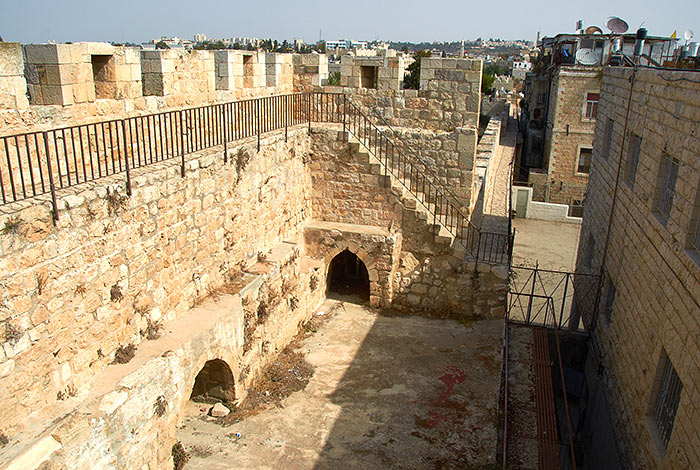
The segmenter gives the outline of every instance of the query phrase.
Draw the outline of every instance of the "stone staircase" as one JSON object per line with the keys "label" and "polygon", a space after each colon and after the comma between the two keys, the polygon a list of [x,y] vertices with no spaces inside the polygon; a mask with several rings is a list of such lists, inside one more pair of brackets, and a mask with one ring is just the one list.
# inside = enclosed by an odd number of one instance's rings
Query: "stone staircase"
{"label": "stone staircase", "polygon": [[467,256],[468,252],[463,244],[457,240],[452,231],[436,216],[435,203],[429,201],[423,192],[409,190],[403,178],[397,176],[386,170],[385,166],[355,137],[347,132],[343,132],[340,136],[347,141],[351,150],[359,162],[369,165],[370,173],[379,175],[382,186],[388,188],[394,196],[398,198],[405,210],[407,215],[414,218],[418,222],[426,225],[429,232],[433,234],[433,240],[438,247],[451,252],[453,256],[463,259]]}

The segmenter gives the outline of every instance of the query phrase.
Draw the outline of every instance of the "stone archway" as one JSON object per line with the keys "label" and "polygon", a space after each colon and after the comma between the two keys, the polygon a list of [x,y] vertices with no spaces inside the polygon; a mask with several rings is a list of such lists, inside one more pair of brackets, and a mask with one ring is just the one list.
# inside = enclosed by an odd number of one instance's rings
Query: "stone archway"
{"label": "stone archway", "polygon": [[356,297],[364,301],[370,301],[370,276],[366,264],[354,253],[347,249],[345,249],[334,256],[328,264],[327,281],[326,283],[329,294],[337,294],[343,296],[351,296]]}
{"label": "stone archway", "polygon": [[234,377],[230,367],[226,362],[220,359],[214,359],[206,362],[203,367],[197,375],[191,393],[190,399],[197,402],[211,403],[220,402],[234,402],[236,398]]}

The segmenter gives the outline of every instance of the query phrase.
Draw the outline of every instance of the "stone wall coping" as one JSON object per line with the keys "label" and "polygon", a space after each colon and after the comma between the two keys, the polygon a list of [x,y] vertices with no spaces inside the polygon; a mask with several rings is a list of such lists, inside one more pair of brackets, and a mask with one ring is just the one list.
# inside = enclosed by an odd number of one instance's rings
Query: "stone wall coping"
{"label": "stone wall coping", "polygon": [[304,227],[304,231],[311,230],[318,230],[331,231],[336,230],[341,232],[345,232],[368,235],[387,236],[391,236],[391,234],[388,230],[381,227],[365,225],[352,224],[314,220],[310,220]]}

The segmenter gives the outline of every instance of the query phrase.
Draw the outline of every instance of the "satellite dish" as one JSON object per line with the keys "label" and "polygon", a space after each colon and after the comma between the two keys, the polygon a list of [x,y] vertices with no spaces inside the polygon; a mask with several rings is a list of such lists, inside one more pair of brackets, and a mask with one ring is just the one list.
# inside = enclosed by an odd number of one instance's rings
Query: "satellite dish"
{"label": "satellite dish", "polygon": [[693,38],[694,36],[694,34],[692,30],[686,30],[684,33],[684,37],[687,41]]}
{"label": "satellite dish", "polygon": [[625,33],[629,29],[629,25],[625,21],[618,17],[608,17],[605,21],[605,26],[609,29],[614,33],[621,34]]}
{"label": "satellite dish", "polygon": [[596,52],[591,49],[579,49],[576,53],[575,57],[577,62],[582,65],[598,65],[600,61],[600,54]]}
{"label": "satellite dish", "polygon": [[589,26],[589,27],[585,29],[585,34],[602,34],[602,29],[596,26]]}

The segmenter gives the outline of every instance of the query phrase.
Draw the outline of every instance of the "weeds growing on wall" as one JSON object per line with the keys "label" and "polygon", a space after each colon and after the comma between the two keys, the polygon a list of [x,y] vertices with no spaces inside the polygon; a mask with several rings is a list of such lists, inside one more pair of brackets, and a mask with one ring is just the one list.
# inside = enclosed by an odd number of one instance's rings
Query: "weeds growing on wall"
{"label": "weeds growing on wall", "polygon": [[179,470],[183,469],[185,465],[190,459],[190,453],[186,452],[181,442],[177,441],[172,448],[172,454],[174,467],[174,470]]}
{"label": "weeds growing on wall", "polygon": [[153,322],[149,319],[147,319],[147,325],[145,329],[140,331],[141,335],[142,336],[149,340],[155,340],[160,338],[163,327],[162,322]]}
{"label": "weeds growing on wall", "polygon": [[115,354],[112,364],[125,364],[129,362],[134,358],[135,354],[137,348],[132,343],[125,345],[120,345]]}
{"label": "weeds growing on wall", "polygon": [[9,439],[4,432],[0,432],[0,447],[4,447],[5,445],[9,443]]}
{"label": "weeds growing on wall", "polygon": [[312,292],[314,292],[318,286],[318,276],[316,272],[315,272],[310,276],[309,283],[309,287]]}
{"label": "weeds growing on wall", "polygon": [[121,301],[124,297],[121,288],[118,283],[116,283],[111,287],[110,292],[110,298],[112,302],[117,302]]}
{"label": "weeds growing on wall", "polygon": [[162,417],[164,415],[167,410],[167,406],[168,404],[164,396],[160,395],[156,400],[154,404],[154,415],[158,417]]}
{"label": "weeds growing on wall", "polygon": [[20,230],[22,222],[18,215],[5,221],[4,228],[3,226],[2,233],[5,235],[10,235],[15,236],[19,235]]}
{"label": "weeds growing on wall", "polygon": [[9,343],[14,346],[21,338],[25,332],[19,327],[14,325],[8,321],[5,324],[5,341]]}
{"label": "weeds growing on wall", "polygon": [[108,192],[106,198],[108,206],[108,211],[111,216],[115,216],[119,214],[121,210],[125,208],[128,200],[128,196],[121,194],[117,190],[111,191],[108,188]]}
{"label": "weeds growing on wall", "polygon": [[41,295],[45,288],[48,281],[48,275],[45,273],[39,273],[36,277],[36,293],[37,295]]}
{"label": "weeds growing on wall", "polygon": [[235,161],[236,168],[236,172],[239,179],[247,166],[250,160],[250,155],[248,149],[242,147],[237,153]]}

